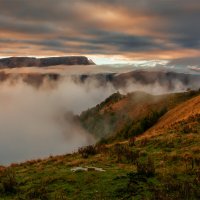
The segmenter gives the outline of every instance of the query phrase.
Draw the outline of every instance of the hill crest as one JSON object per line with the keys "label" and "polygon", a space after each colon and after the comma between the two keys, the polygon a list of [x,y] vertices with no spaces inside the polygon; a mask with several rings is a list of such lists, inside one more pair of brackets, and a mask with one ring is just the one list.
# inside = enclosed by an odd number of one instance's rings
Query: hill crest
{"label": "hill crest", "polygon": [[0,68],[7,68],[26,67],[33,67],[31,66],[38,67],[43,67],[59,65],[94,65],[95,63],[91,60],[84,56],[62,56],[60,57],[48,57],[44,58],[28,57],[14,57],[4,58],[0,59]]}

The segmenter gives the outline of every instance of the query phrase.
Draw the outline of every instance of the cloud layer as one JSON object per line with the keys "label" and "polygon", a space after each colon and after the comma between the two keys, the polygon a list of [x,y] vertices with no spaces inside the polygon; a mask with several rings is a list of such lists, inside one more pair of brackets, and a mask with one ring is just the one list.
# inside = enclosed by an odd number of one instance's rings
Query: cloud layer
{"label": "cloud layer", "polygon": [[[82,128],[74,115],[76,115],[98,104],[117,91],[124,94],[138,90],[154,94],[185,91],[188,87],[193,88],[198,88],[199,82],[199,78],[195,75],[191,76],[187,75],[169,74],[149,70],[130,72],[131,66],[118,67],[114,66],[72,66],[67,69],[64,65],[59,67],[39,68],[18,68],[1,70],[0,97],[0,165],[15,162],[19,162],[29,159],[45,157],[50,155],[63,154],[77,150],[78,147],[87,145],[92,143],[99,138],[94,138]],[[52,76],[48,77],[50,73],[60,75],[56,80]],[[194,66],[192,70],[198,70]],[[112,73],[112,81],[109,81]],[[106,72],[111,74],[103,74]]]}
{"label": "cloud layer", "polygon": [[0,161],[0,165],[23,161],[33,159],[46,157],[50,155],[54,155],[70,153],[78,150],[76,148],[94,143],[96,139],[90,134],[85,131],[80,125],[73,114],[78,114],[82,111],[91,107],[102,101],[108,96],[113,93],[114,88],[107,86],[106,88],[102,87],[96,87],[96,81],[91,81],[82,85],[76,83],[69,78],[59,82],[56,84],[45,80],[39,89],[27,84],[20,79],[14,80],[11,78],[0,84]]}
{"label": "cloud layer", "polygon": [[57,55],[78,54],[94,56],[111,56],[113,55],[126,57],[130,59],[170,59],[186,57],[190,56],[199,57],[200,37],[199,39],[200,31],[199,23],[200,15],[200,4],[199,0],[181,0],[181,4],[179,0],[143,0],[139,1],[125,0],[104,0],[100,1],[84,0],[44,0],[40,1],[14,0],[2,0],[0,3],[0,56],[23,55]]}

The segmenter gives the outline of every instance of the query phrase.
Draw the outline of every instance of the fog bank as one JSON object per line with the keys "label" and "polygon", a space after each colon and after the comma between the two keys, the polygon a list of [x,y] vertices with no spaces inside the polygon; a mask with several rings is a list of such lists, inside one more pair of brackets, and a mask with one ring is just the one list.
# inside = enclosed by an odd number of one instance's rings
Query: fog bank
{"label": "fog bank", "polygon": [[[156,82],[152,84],[143,84],[135,80],[126,80],[126,76],[122,76],[116,81],[126,83],[121,85],[118,89],[115,84],[117,82],[102,81],[101,77],[92,76],[83,81],[79,80],[79,76],[82,72],[80,67],[69,68],[69,72],[61,67],[57,71],[55,67],[46,70],[34,68],[24,68],[19,70],[15,69],[11,70],[4,70],[3,72],[11,74],[5,80],[0,82],[0,165],[23,161],[38,158],[42,158],[51,155],[70,153],[74,151],[79,147],[91,144],[95,142],[97,138],[94,138],[81,127],[74,116],[79,114],[83,111],[96,105],[118,90],[119,92],[124,94],[138,90],[147,92],[151,94],[161,94],[171,92],[178,92],[183,91],[187,88],[183,83],[177,80],[170,81],[170,84],[174,85],[173,90],[169,90],[169,86]],[[43,76],[39,87],[29,84],[20,77],[30,73],[37,73],[44,74],[48,72],[56,73],[60,75],[59,79],[53,80]],[[88,68],[88,72],[94,73],[93,68]],[[16,78],[12,73],[20,75]],[[36,75],[34,77],[36,81],[38,80]],[[77,75],[75,79],[73,75]]]}
{"label": "fog bank", "polygon": [[27,84],[21,80],[13,81],[9,80],[0,84],[0,164],[5,164],[13,162],[18,162],[30,159],[49,156],[50,155],[69,153],[75,150],[79,147],[87,145],[95,142],[95,138],[94,138],[81,128],[74,118],[73,114],[77,114],[103,100],[115,90],[111,87],[107,86],[106,88],[95,86],[95,81],[81,85],[74,82],[69,79],[66,79],[56,84],[54,87],[50,87],[51,85],[48,81],[44,81],[43,85],[39,89]]}

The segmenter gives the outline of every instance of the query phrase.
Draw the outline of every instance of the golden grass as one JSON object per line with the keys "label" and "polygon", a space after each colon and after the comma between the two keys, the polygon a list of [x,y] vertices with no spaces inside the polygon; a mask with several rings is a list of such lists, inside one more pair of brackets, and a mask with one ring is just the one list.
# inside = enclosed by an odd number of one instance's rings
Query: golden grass
{"label": "golden grass", "polygon": [[167,131],[163,131],[163,130],[167,130],[170,126],[183,120],[187,120],[189,117],[194,116],[198,114],[200,114],[200,95],[198,96],[193,98],[177,106],[173,109],[168,112],[159,120],[157,124],[148,130],[142,135],[137,138],[140,138],[157,136]]}

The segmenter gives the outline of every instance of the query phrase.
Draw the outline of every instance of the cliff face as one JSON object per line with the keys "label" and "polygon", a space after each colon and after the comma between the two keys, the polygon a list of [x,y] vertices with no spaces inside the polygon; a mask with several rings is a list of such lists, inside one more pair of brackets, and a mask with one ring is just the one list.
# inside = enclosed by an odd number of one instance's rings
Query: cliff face
{"label": "cliff face", "polygon": [[4,68],[27,67],[35,66],[38,67],[43,67],[59,65],[94,65],[95,63],[91,60],[86,57],[82,56],[71,56],[67,57],[50,57],[44,58],[26,57],[12,57],[0,59],[0,68]]}

